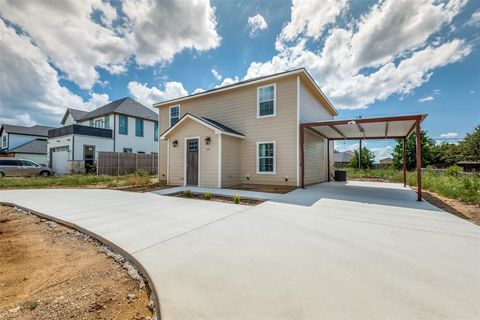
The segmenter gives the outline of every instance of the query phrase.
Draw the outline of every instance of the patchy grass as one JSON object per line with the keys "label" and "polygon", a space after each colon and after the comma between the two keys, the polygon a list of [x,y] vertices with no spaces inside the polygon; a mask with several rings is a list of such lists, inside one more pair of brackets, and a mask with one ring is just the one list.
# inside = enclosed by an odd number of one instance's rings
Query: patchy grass
{"label": "patchy grass", "polygon": [[45,188],[74,187],[116,188],[127,187],[150,186],[148,185],[158,184],[156,176],[152,176],[136,174],[121,176],[95,175],[73,175],[42,178],[44,177],[6,178],[0,179],[0,189],[26,189]]}
{"label": "patchy grass", "polygon": [[[467,203],[480,205],[480,178],[476,175],[461,175],[453,170],[448,171],[444,174],[426,170],[422,174],[422,188],[426,190],[431,191],[443,196],[463,201]],[[403,182],[403,175],[402,171],[393,169],[373,169],[361,170],[348,168],[348,177],[353,180],[358,179],[369,179],[382,180],[399,183]],[[407,183],[411,186],[417,187],[416,176],[416,172],[407,172]]]}

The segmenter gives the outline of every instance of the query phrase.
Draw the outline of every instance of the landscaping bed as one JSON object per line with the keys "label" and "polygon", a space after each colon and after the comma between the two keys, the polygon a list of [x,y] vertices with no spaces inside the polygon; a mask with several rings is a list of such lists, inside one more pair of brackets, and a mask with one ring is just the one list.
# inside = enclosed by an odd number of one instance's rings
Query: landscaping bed
{"label": "landscaping bed", "polygon": [[143,279],[134,268],[120,257],[98,242],[77,231],[13,208],[0,205],[0,300],[0,319],[151,319],[154,315],[149,289]]}
{"label": "landscaping bed", "polygon": [[207,192],[203,194],[195,193],[189,190],[171,194],[171,196],[186,198],[202,200],[209,201],[214,201],[228,203],[232,203],[237,204],[254,206],[265,202],[264,200],[248,199],[240,198],[240,196],[235,196],[231,197],[216,195]]}

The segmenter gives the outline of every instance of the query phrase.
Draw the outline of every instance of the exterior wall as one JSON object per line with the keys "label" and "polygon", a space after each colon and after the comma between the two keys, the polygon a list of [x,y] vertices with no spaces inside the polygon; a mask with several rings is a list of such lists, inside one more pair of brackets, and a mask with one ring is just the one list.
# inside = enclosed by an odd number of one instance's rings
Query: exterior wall
{"label": "exterior wall", "polygon": [[50,150],[53,148],[67,146],[69,147],[69,154],[68,159],[71,160],[73,155],[72,153],[73,147],[72,149],[72,144],[73,138],[72,140],[73,135],[67,135],[65,136],[52,138],[48,139],[47,144],[47,162],[50,163]]}
{"label": "exterior wall", "polygon": [[[297,97],[296,90],[297,80],[296,76],[291,76],[229,90],[208,96],[185,101],[180,104],[181,117],[186,113],[213,119],[245,135],[245,139],[239,144],[240,164],[240,183],[282,185],[296,185],[297,146],[296,142],[297,132]],[[260,141],[276,141],[276,174],[256,174],[256,144]],[[257,87],[276,82],[276,116],[272,117],[257,119]],[[166,174],[167,155],[166,148],[166,142],[162,141],[160,145],[159,163],[159,174],[161,180]],[[169,105],[160,106],[160,132],[167,130],[169,126]],[[175,161],[170,157],[171,164]],[[285,177],[290,179],[285,183]],[[245,179],[248,174],[250,179]]]}
{"label": "exterior wall", "polygon": [[[34,140],[38,139],[42,139],[46,140],[48,138],[44,136],[29,135],[25,135],[9,133],[7,137],[7,142],[8,150],[11,150],[19,146]],[[1,133],[4,134],[6,133]]]}
{"label": "exterior wall", "polygon": [[45,154],[40,154],[22,153],[15,153],[14,156],[18,158],[31,160],[39,164],[45,165],[47,162],[47,155]]}
{"label": "exterior wall", "polygon": [[221,187],[225,187],[232,186],[240,184],[242,179],[241,175],[240,164],[240,156],[241,144],[243,143],[243,139],[241,139],[225,135],[222,135],[221,139],[222,149],[222,178]]}
{"label": "exterior wall", "polygon": [[[184,185],[185,181],[185,138],[190,137],[199,137],[199,186],[210,187],[218,187],[218,135],[212,130],[192,120],[188,120],[177,127],[175,131],[170,134],[167,138],[171,142],[168,150],[170,161],[168,176],[168,183],[172,185]],[[204,139],[209,136],[212,139],[209,145],[205,144]],[[171,146],[173,139],[178,141],[177,147]],[[165,141],[165,146],[169,145]],[[164,153],[163,150],[160,154]]]}
{"label": "exterior wall", "polygon": [[69,113],[63,125],[66,126],[70,125],[75,124],[78,122],[76,121],[75,121],[70,113]]}
{"label": "exterior wall", "polygon": [[98,151],[113,151],[113,139],[96,137],[75,135],[74,138],[74,159],[72,160],[83,161],[84,159],[84,145],[91,145],[95,146],[95,160],[98,160]]}
{"label": "exterior wall", "polygon": [[[138,152],[153,153],[158,153],[158,142],[154,140],[154,121],[144,120],[144,137],[135,137],[135,117],[128,117],[128,135],[123,135],[119,134],[119,115],[115,115],[115,152],[122,152],[124,148],[131,148],[134,153]],[[109,123],[114,124],[113,119],[111,119]]]}
{"label": "exterior wall", "polygon": [[327,180],[327,176],[326,171],[327,170],[326,163],[327,152],[326,145],[327,144],[326,140],[306,130],[305,133],[304,149],[305,161],[305,185],[316,183],[323,182]]}

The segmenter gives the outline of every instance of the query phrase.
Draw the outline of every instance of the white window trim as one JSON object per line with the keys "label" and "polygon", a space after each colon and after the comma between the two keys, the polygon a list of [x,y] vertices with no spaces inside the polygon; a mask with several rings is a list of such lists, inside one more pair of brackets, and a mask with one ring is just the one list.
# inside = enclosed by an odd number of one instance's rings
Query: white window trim
{"label": "white window trim", "polygon": [[[273,117],[277,116],[276,115],[276,99],[277,101],[276,92],[277,92],[276,87],[276,83],[270,83],[270,84],[257,87],[257,119]],[[273,86],[274,90],[273,110],[273,114],[269,115],[260,116],[260,89],[268,87],[271,87],[269,86]]]}
{"label": "white window trim", "polygon": [[172,109],[176,107],[178,107],[179,113],[178,113],[179,115],[178,116],[180,121],[181,115],[181,107],[179,103],[178,105],[174,105],[169,107],[169,127],[172,127],[172,123],[171,110]]}
{"label": "white window trim", "polygon": [[297,96],[296,103],[296,153],[296,184],[298,188],[300,185],[300,78],[301,77],[297,76],[296,81],[296,92]]}
{"label": "white window trim", "polygon": [[217,176],[218,180],[217,184],[218,188],[221,188],[222,186],[222,136],[221,134],[217,134],[218,140],[218,155]]}
{"label": "white window trim", "polygon": [[184,140],[184,177],[183,186],[187,186],[187,179],[186,175],[187,169],[187,163],[186,165],[187,159],[187,140],[194,139],[198,139],[198,172],[197,174],[198,176],[197,180],[199,188],[201,185],[200,177],[201,177],[200,173],[201,169],[201,153],[200,148],[201,150],[200,140],[200,136],[197,136],[193,137],[185,137]]}
{"label": "white window trim", "polygon": [[[260,141],[256,142],[256,173],[259,174],[268,174],[275,175],[276,173],[276,157],[277,159],[276,153],[277,149],[276,146],[276,142],[275,140],[273,141]],[[262,144],[266,144],[268,143],[273,143],[274,148],[273,159],[273,172],[263,172],[259,171],[259,145]]]}

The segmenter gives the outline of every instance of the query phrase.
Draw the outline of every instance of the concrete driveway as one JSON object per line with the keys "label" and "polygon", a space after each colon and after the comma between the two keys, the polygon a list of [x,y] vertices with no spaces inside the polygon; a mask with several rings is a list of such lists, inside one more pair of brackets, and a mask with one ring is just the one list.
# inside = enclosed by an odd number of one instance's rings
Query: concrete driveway
{"label": "concrete driveway", "polygon": [[475,319],[480,315],[480,228],[423,202],[415,202],[415,193],[397,184],[357,183],[333,183],[323,184],[283,195],[255,207],[248,207],[196,200],[104,190],[34,190],[1,192],[0,200],[20,205],[75,224],[89,230],[114,243],[133,256],[147,271],[155,286],[159,296],[162,319]]}

